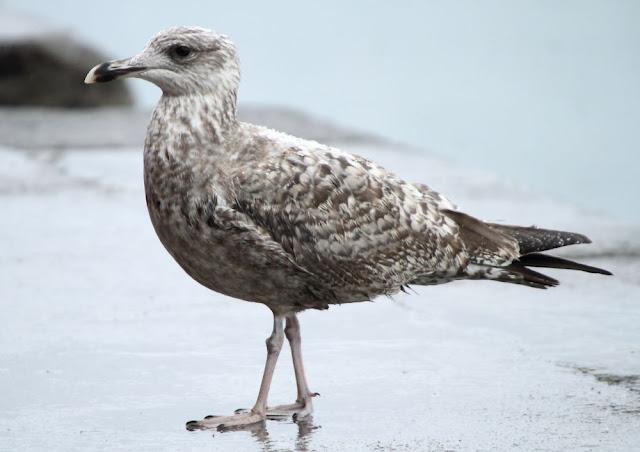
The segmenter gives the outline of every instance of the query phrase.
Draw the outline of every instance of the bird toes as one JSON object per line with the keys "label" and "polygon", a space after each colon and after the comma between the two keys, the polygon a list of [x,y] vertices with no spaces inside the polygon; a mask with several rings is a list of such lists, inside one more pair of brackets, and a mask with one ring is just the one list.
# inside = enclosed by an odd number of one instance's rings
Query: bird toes
{"label": "bird toes", "polygon": [[258,424],[265,419],[265,416],[254,412],[245,410],[245,412],[237,412],[233,415],[229,416],[217,416],[209,415],[201,420],[193,420],[186,423],[186,429],[190,431],[201,430],[217,430],[221,432],[236,429],[241,429]]}

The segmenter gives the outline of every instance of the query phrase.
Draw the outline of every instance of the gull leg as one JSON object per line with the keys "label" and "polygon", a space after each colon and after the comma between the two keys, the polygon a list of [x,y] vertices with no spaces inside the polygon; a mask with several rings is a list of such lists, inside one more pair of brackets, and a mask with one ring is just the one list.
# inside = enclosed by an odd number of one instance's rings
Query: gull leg
{"label": "gull leg", "polygon": [[297,400],[292,404],[275,406],[268,409],[267,414],[267,418],[277,419],[292,416],[296,419],[302,418],[312,413],[313,409],[312,398],[319,394],[310,392],[307,382],[302,357],[300,327],[296,314],[287,315],[285,333],[290,345],[297,387]]}
{"label": "gull leg", "polygon": [[240,412],[230,416],[208,416],[199,421],[189,421],[186,426],[190,430],[217,428],[219,430],[231,429],[245,426],[257,423],[265,420],[267,411],[267,399],[273,375],[278,357],[284,340],[283,327],[284,316],[274,315],[274,320],[273,331],[270,337],[266,340],[267,352],[267,357],[259,392],[255,405],[250,411]]}

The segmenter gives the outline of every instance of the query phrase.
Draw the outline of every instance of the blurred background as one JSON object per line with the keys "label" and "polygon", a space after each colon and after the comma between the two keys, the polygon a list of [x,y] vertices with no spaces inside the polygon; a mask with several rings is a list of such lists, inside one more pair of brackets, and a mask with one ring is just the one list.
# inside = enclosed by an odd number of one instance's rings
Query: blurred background
{"label": "blurred background", "polygon": [[[637,201],[640,197],[640,26],[640,1],[464,1],[348,2],[329,0],[320,2],[196,1],[79,2],[72,0],[3,0],[1,7],[29,14],[70,33],[112,58],[129,56],[141,50],[150,37],[163,28],[177,24],[206,26],[230,35],[238,44],[244,73],[239,98],[241,103],[288,106],[318,115],[345,126],[367,131],[454,159],[467,166],[486,169],[531,190],[565,200],[590,211],[636,224],[640,219]],[[151,108],[160,94],[156,88],[141,81],[130,81],[138,107]]]}

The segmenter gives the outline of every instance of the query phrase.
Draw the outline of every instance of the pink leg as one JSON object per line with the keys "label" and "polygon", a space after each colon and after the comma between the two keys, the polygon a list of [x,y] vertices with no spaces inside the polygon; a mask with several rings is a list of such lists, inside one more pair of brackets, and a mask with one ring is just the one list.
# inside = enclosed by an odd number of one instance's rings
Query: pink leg
{"label": "pink leg", "polygon": [[296,418],[301,418],[308,415],[313,411],[312,398],[318,394],[310,392],[307,382],[302,357],[300,327],[296,314],[287,315],[285,333],[290,345],[297,387],[297,398],[295,403],[287,405],[282,405],[274,407],[270,407],[267,412],[268,418],[276,418],[287,417],[292,415]]}
{"label": "pink leg", "polygon": [[263,421],[266,417],[267,411],[267,399],[273,375],[278,357],[284,340],[283,327],[284,316],[274,315],[274,322],[273,331],[270,337],[266,340],[267,350],[267,357],[259,392],[255,405],[250,411],[244,412],[238,412],[234,415],[228,416],[208,416],[200,421],[191,421],[187,423],[187,429],[192,430],[217,428],[218,430],[249,425]]}

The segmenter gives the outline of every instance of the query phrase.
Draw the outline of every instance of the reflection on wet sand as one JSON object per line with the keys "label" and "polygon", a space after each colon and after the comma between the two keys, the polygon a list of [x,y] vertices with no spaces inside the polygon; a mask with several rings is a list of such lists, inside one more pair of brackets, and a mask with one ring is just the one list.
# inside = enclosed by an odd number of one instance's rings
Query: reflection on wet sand
{"label": "reflection on wet sand", "polygon": [[[307,416],[305,419],[294,421],[290,423],[297,426],[297,433],[293,450],[303,452],[308,451],[313,432],[320,427],[314,424],[311,416]],[[260,446],[262,451],[266,452],[270,452],[283,449],[281,444],[276,445],[269,437],[268,429],[265,422],[260,423],[258,428],[251,430],[251,434]]]}
{"label": "reflection on wet sand", "polygon": [[283,448],[283,444],[275,444],[269,435],[266,421],[249,425],[225,428],[220,434],[232,434],[238,432],[248,432],[258,444],[263,452],[269,452],[287,450],[293,450],[297,452],[305,452],[310,450],[310,442],[314,432],[321,427],[313,423],[313,416],[308,416],[303,419],[294,421],[276,421],[276,422],[288,424],[297,426],[297,433],[295,439],[295,443],[291,449]]}

